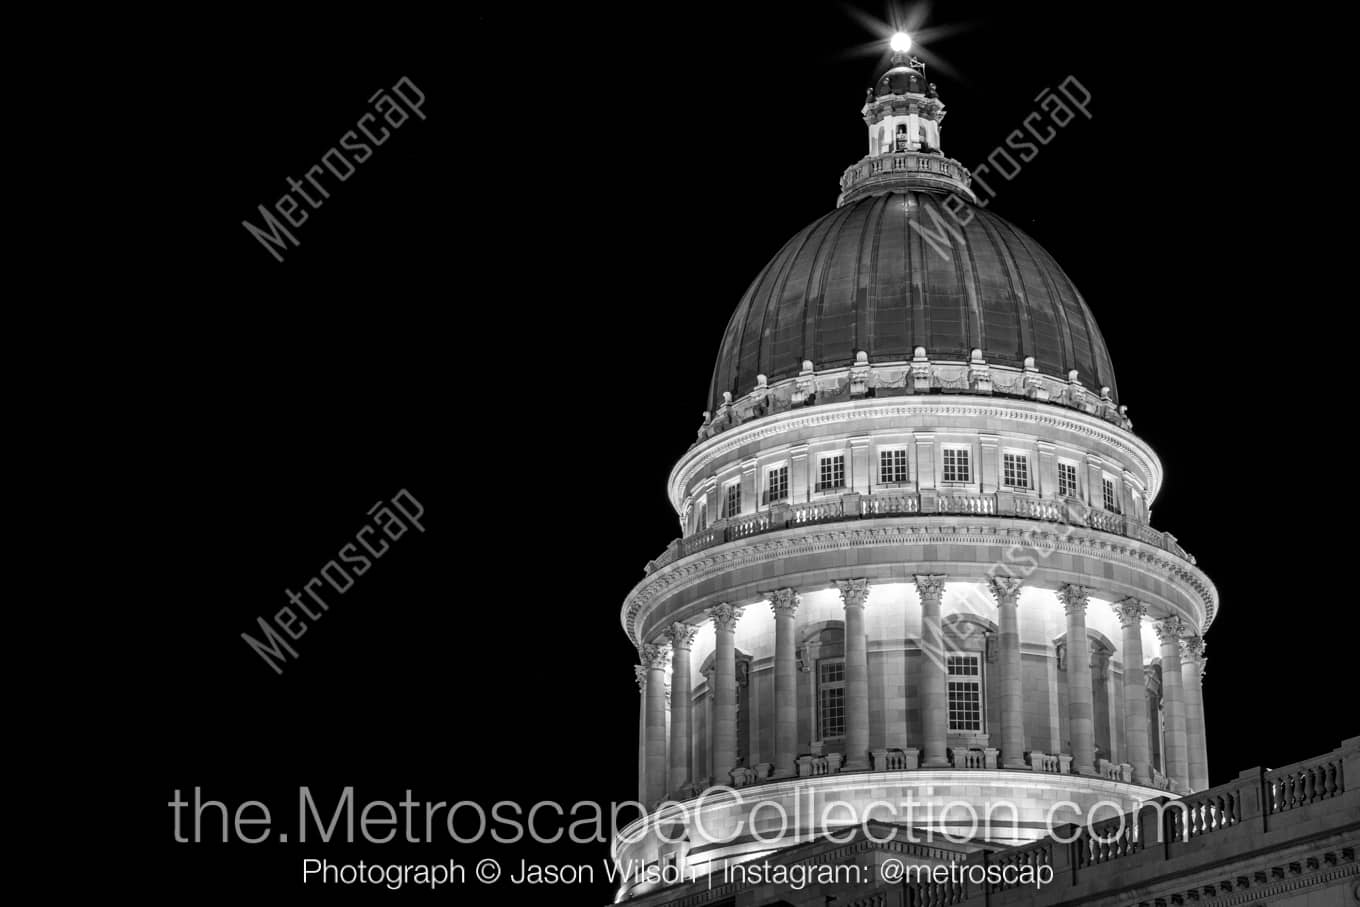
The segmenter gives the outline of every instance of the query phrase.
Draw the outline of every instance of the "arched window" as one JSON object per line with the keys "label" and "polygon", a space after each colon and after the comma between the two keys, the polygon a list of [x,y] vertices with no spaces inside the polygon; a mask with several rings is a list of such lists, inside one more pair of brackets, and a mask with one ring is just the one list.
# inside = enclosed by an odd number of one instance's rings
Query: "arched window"
{"label": "arched window", "polygon": [[988,684],[995,682],[988,665],[994,659],[990,644],[997,630],[994,622],[975,613],[957,613],[946,616],[942,625],[945,650],[945,658],[949,745],[970,748],[988,745],[988,713],[989,707]]}
{"label": "arched window", "polygon": [[811,680],[810,723],[809,733],[814,742],[839,744],[844,739],[846,714],[844,627],[841,621],[826,621],[807,628],[799,648],[802,663]]}

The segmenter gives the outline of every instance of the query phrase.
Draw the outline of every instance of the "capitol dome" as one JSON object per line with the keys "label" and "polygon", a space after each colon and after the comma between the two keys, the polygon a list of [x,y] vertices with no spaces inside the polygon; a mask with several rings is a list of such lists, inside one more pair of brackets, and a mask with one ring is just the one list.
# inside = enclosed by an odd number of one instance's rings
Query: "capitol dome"
{"label": "capitol dome", "polygon": [[1117,402],[1116,383],[1106,345],[1089,308],[1067,275],[1038,243],[1001,217],[954,194],[891,185],[848,202],[800,231],[771,259],[743,296],[723,335],[710,387],[710,409],[717,410],[726,391],[736,398],[752,390],[762,374],[772,383],[798,374],[805,359],[820,369],[851,365],[860,351],[874,364],[911,360],[915,347],[924,347],[932,360],[968,360],[974,349],[990,364],[1021,367],[1029,356],[1038,372],[1066,380],[1074,369],[1081,384],[1095,393],[1108,386],[1111,400]]}
{"label": "capitol dome", "polygon": [[[942,102],[919,61],[898,53],[862,103],[868,153],[842,173],[837,208],[791,238],[750,285],[725,330],[697,438],[672,469],[667,487],[679,532],[622,602],[620,624],[638,653],[638,792],[649,813],[615,836],[616,861],[679,870],[693,885],[663,878],[626,879],[617,895],[649,907],[684,897],[730,865],[786,856],[891,804],[923,803],[927,814],[876,813],[873,820],[897,831],[937,835],[956,827],[947,811],[1008,805],[1012,821],[970,828],[965,849],[1039,841],[1056,797],[1087,813],[1102,804],[1124,813],[1151,799],[1209,788],[1203,696],[1204,635],[1219,609],[1217,590],[1174,536],[1151,525],[1163,467],[1118,402],[1108,350],[1090,310],[1061,268],[1035,241],[978,202],[967,169],[941,152]],[[894,857],[939,866],[952,854],[933,846]],[[806,798],[837,811],[770,818]]]}

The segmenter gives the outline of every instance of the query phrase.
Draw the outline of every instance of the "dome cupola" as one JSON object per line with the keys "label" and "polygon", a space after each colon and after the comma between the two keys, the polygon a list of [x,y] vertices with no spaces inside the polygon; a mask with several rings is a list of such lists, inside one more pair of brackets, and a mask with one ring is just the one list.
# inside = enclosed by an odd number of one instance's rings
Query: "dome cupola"
{"label": "dome cupola", "polygon": [[724,333],[713,373],[701,439],[747,419],[790,408],[867,397],[967,391],[1024,398],[1075,408],[1128,427],[1105,342],[1088,306],[1067,274],[1035,240],[978,202],[966,167],[943,153],[940,132],[946,109],[920,60],[909,56],[910,39],[894,40],[890,66],[876,78],[860,111],[867,130],[867,155],[843,172],[838,208],[799,231],[764,267],[742,297]]}

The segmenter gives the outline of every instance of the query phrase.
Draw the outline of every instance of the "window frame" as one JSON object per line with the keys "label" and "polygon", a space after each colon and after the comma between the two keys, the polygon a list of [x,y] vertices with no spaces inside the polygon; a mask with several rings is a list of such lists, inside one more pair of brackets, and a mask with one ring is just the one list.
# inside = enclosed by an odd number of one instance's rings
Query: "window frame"
{"label": "window frame", "polygon": [[[720,509],[721,519],[728,520],[736,517],[741,514],[742,501],[741,480],[737,478],[724,483],[722,490],[722,501]],[[733,495],[735,489],[735,511],[732,511],[731,506]]]}
{"label": "window frame", "polygon": [[[942,485],[957,486],[965,486],[973,484],[974,469],[973,471],[972,445],[960,443],[946,443],[940,445],[941,457],[940,481]],[[962,478],[948,478],[949,465],[947,453],[963,453],[963,461],[967,469],[966,477]]]}
{"label": "window frame", "polygon": [[[772,464],[767,464],[764,468],[764,478],[762,494],[762,505],[767,506],[778,503],[786,503],[790,501],[791,497],[790,466],[789,461],[780,461]],[[783,471],[783,494],[777,498],[773,497],[771,478],[774,474]]]}
{"label": "window frame", "polygon": [[[843,492],[847,490],[846,479],[846,454],[844,450],[818,453],[817,466],[817,478],[813,490],[818,494]],[[823,483],[823,463],[839,459],[839,484],[829,485]],[[832,469],[833,478],[836,470]]]}
{"label": "window frame", "polygon": [[[985,675],[985,660],[982,652],[968,651],[952,651],[946,653],[946,697],[947,733],[958,735],[983,735],[987,733],[987,709]],[[970,710],[966,701],[957,710],[954,705],[953,685],[969,685],[974,687],[976,692],[975,706],[977,727],[955,727],[955,711],[965,716]],[[955,671],[955,659],[970,662],[977,669],[970,673]]]}
{"label": "window frame", "polygon": [[[845,664],[845,656],[819,657],[816,661],[816,724],[817,739],[823,741],[843,740],[845,736],[847,700]],[[827,735],[826,706],[823,699],[823,693],[830,691],[840,691],[839,704],[839,734]],[[823,668],[840,666],[840,680],[826,681],[823,677]]]}
{"label": "window frame", "polygon": [[[1001,487],[1011,491],[1032,491],[1034,487],[1034,475],[1030,456],[1028,452],[1017,449],[1002,449],[1001,454]],[[1007,460],[1019,464],[1023,469],[1025,485],[1010,484],[1007,478]]]}
{"label": "window frame", "polygon": [[[1078,464],[1074,461],[1059,459],[1057,463],[1057,493],[1059,497],[1080,498],[1080,472]],[[1063,489],[1064,484],[1063,476],[1064,466],[1071,471],[1072,480],[1067,493]]]}
{"label": "window frame", "polygon": [[[884,445],[876,448],[878,456],[877,476],[878,480],[877,485],[884,487],[905,487],[911,484],[911,476],[910,449],[905,445]],[[891,455],[894,460],[900,456],[900,463],[902,478],[898,479],[885,480],[884,475],[884,455]],[[894,471],[899,464],[893,464]]]}
{"label": "window frame", "polygon": [[1102,509],[1114,514],[1122,513],[1118,478],[1106,473],[1102,473],[1101,501]]}

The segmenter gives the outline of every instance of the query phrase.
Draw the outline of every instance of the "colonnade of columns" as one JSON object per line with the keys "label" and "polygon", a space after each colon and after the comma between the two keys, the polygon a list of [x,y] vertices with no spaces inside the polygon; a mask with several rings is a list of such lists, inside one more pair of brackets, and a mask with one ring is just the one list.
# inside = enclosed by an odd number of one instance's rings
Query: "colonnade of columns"
{"label": "colonnade of columns", "polygon": [[[648,805],[708,781],[693,765],[690,653],[697,626],[674,622],[657,643],[643,647],[643,662],[636,671],[644,703],[639,767],[645,780],[639,787]],[[1163,713],[1166,727],[1163,766],[1178,792],[1208,788],[1203,706],[1200,685],[1204,662],[1202,638],[1188,635],[1181,619],[1172,616],[1154,623],[1161,651]],[[920,692],[923,730],[921,766],[948,767],[949,704],[947,692],[947,649],[941,612],[946,576],[921,574],[914,577],[922,608],[921,648],[926,657]],[[1068,732],[1074,773],[1095,774],[1095,731],[1090,654],[1085,618],[1091,589],[1068,583],[1056,591],[1066,613]],[[1024,768],[1024,703],[1018,607],[1022,581],[1013,577],[991,577],[988,584],[997,606],[1001,767]],[[869,768],[869,698],[867,641],[864,616],[871,592],[867,578],[835,582],[845,611],[845,771]],[[797,590],[785,588],[765,593],[773,612],[775,633],[772,778],[794,777],[797,767],[797,646],[795,619],[801,601]],[[1149,609],[1133,597],[1112,604],[1122,628],[1124,743],[1134,783],[1152,782],[1149,721],[1143,669],[1142,623]],[[744,609],[724,603],[706,611],[716,630],[713,677],[712,783],[727,783],[737,763],[737,706],[735,629]],[[665,669],[669,663],[676,695],[671,703],[667,741]]]}

